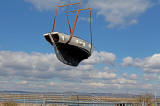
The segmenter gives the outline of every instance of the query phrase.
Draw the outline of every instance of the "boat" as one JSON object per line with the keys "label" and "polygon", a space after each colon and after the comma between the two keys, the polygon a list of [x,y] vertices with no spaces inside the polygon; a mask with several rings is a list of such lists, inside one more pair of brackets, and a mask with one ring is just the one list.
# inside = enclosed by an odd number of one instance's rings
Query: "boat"
{"label": "boat", "polygon": [[[81,5],[81,2],[78,3],[68,4],[67,5],[57,6],[55,15],[53,27],[52,32],[51,32],[44,34],[44,38],[54,47],[55,53],[58,59],[63,63],[67,65],[74,66],[78,66],[80,62],[84,60],[84,59],[88,59],[91,55],[93,51],[92,37],[91,28],[91,8],[84,9],[80,9],[80,5],[78,8],[78,10],[71,11],[67,11],[67,13],[70,12],[75,12],[77,11],[76,17],[74,23],[73,28],[72,30],[69,22],[68,15],[67,18],[70,31],[70,35],[59,32],[55,32],[55,25],[56,21],[57,13],[59,7],[69,6],[73,5],[77,5],[77,4]],[[78,17],[80,11],[82,11],[83,10],[90,10],[90,29],[91,43],[78,37],[74,35],[74,32],[76,25]]]}

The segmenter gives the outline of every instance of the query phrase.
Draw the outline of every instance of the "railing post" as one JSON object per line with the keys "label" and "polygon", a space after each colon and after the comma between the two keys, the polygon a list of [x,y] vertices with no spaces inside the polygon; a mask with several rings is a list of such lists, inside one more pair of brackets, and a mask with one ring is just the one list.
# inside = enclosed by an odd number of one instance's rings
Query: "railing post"
{"label": "railing post", "polygon": [[43,106],[46,106],[46,100],[47,99],[43,98]]}
{"label": "railing post", "polygon": [[24,106],[25,106],[26,102],[25,104],[26,101],[25,98],[25,94],[24,96]]}

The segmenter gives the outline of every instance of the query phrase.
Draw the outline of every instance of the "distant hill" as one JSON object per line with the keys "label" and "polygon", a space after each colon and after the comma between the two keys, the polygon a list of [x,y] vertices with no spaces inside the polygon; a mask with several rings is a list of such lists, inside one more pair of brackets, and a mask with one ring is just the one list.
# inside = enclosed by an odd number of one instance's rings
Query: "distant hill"
{"label": "distant hill", "polygon": [[[134,98],[138,96],[139,96],[141,95],[127,94],[120,94],[106,93],[90,93],[76,92],[72,92],[72,91],[60,93],[54,92],[35,92],[21,91],[0,91],[0,93],[11,94],[37,94],[52,95],[61,95],[72,96],[70,95],[74,96],[78,96],[76,95],[81,96],[103,96],[110,97],[125,98]],[[159,98],[160,98],[160,97],[156,97]]]}
{"label": "distant hill", "polygon": [[0,93],[13,94],[18,94],[16,93],[21,94],[32,94],[34,92],[21,91],[0,91]]}

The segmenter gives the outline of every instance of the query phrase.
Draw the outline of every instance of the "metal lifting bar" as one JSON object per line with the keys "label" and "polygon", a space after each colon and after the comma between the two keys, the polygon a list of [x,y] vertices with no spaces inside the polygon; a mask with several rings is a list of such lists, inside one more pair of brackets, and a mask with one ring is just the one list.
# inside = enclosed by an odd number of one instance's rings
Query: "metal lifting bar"
{"label": "metal lifting bar", "polygon": [[[91,8],[87,8],[83,9],[80,9],[80,11],[89,10],[91,10]],[[66,11],[66,13],[75,12],[79,10],[73,10],[71,11]]]}
{"label": "metal lifting bar", "polygon": [[76,3],[75,3],[64,5],[58,6],[57,4],[57,7],[61,7],[73,5],[80,4],[82,3],[80,2]]}

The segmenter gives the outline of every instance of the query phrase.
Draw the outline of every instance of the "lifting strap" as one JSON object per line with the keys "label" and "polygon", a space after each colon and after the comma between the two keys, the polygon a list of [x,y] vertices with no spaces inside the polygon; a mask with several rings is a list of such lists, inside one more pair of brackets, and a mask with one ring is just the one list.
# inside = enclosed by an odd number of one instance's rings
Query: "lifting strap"
{"label": "lifting strap", "polygon": [[69,21],[68,15],[67,14],[67,19],[69,27],[70,33],[70,35],[72,31],[71,28]]}
{"label": "lifting strap", "polygon": [[[71,28],[69,22],[68,15],[67,18],[70,30],[70,34],[75,34],[74,33],[74,32],[76,24],[79,13],[77,10],[78,15],[77,15],[75,20],[76,22],[74,23],[72,31],[71,32]],[[52,32],[54,32],[55,28],[56,20],[58,9],[56,7],[56,11],[54,20]],[[81,6],[81,2],[77,2],[79,3],[68,4],[66,5],[56,6],[58,7],[62,7],[67,6],[80,4]],[[69,41],[69,43],[72,38],[71,36]],[[80,5],[79,8],[80,10]],[[74,35],[72,35],[72,36],[73,36]]]}
{"label": "lifting strap", "polygon": [[[91,46],[90,52],[91,52],[93,47],[92,34],[92,19],[91,12],[91,8],[81,9],[80,10],[80,5],[78,10],[71,11],[67,11],[66,13],[70,12],[74,12],[77,11],[76,17],[74,23],[72,30],[71,31],[71,27],[69,21],[68,15],[67,14],[67,19],[69,27],[70,33],[70,37],[68,41],[65,43],[68,44],[70,42],[74,34],[75,29],[79,14],[80,11],[86,10],[90,10],[90,32]],[[57,13],[58,13],[58,9],[56,8],[56,11],[54,20],[52,32],[54,32],[55,28]],[[59,6],[56,7],[61,7],[72,5],[80,4],[82,3],[74,3],[72,4],[65,5]]]}
{"label": "lifting strap", "polygon": [[70,33],[70,37],[66,44],[68,44],[71,40],[74,34],[75,29],[78,18],[79,13],[80,9],[80,5],[79,8],[77,12],[76,16],[72,30],[71,35]]}
{"label": "lifting strap", "polygon": [[56,20],[58,9],[56,7],[56,11],[54,20],[52,32],[54,32]]}
{"label": "lifting strap", "polygon": [[[81,9],[78,11],[90,10],[90,39],[91,45],[90,54],[92,52],[93,46],[93,41],[92,28],[92,13],[91,8],[84,8],[86,9]],[[72,11],[68,11],[65,13],[75,12],[79,10],[73,10]]]}

